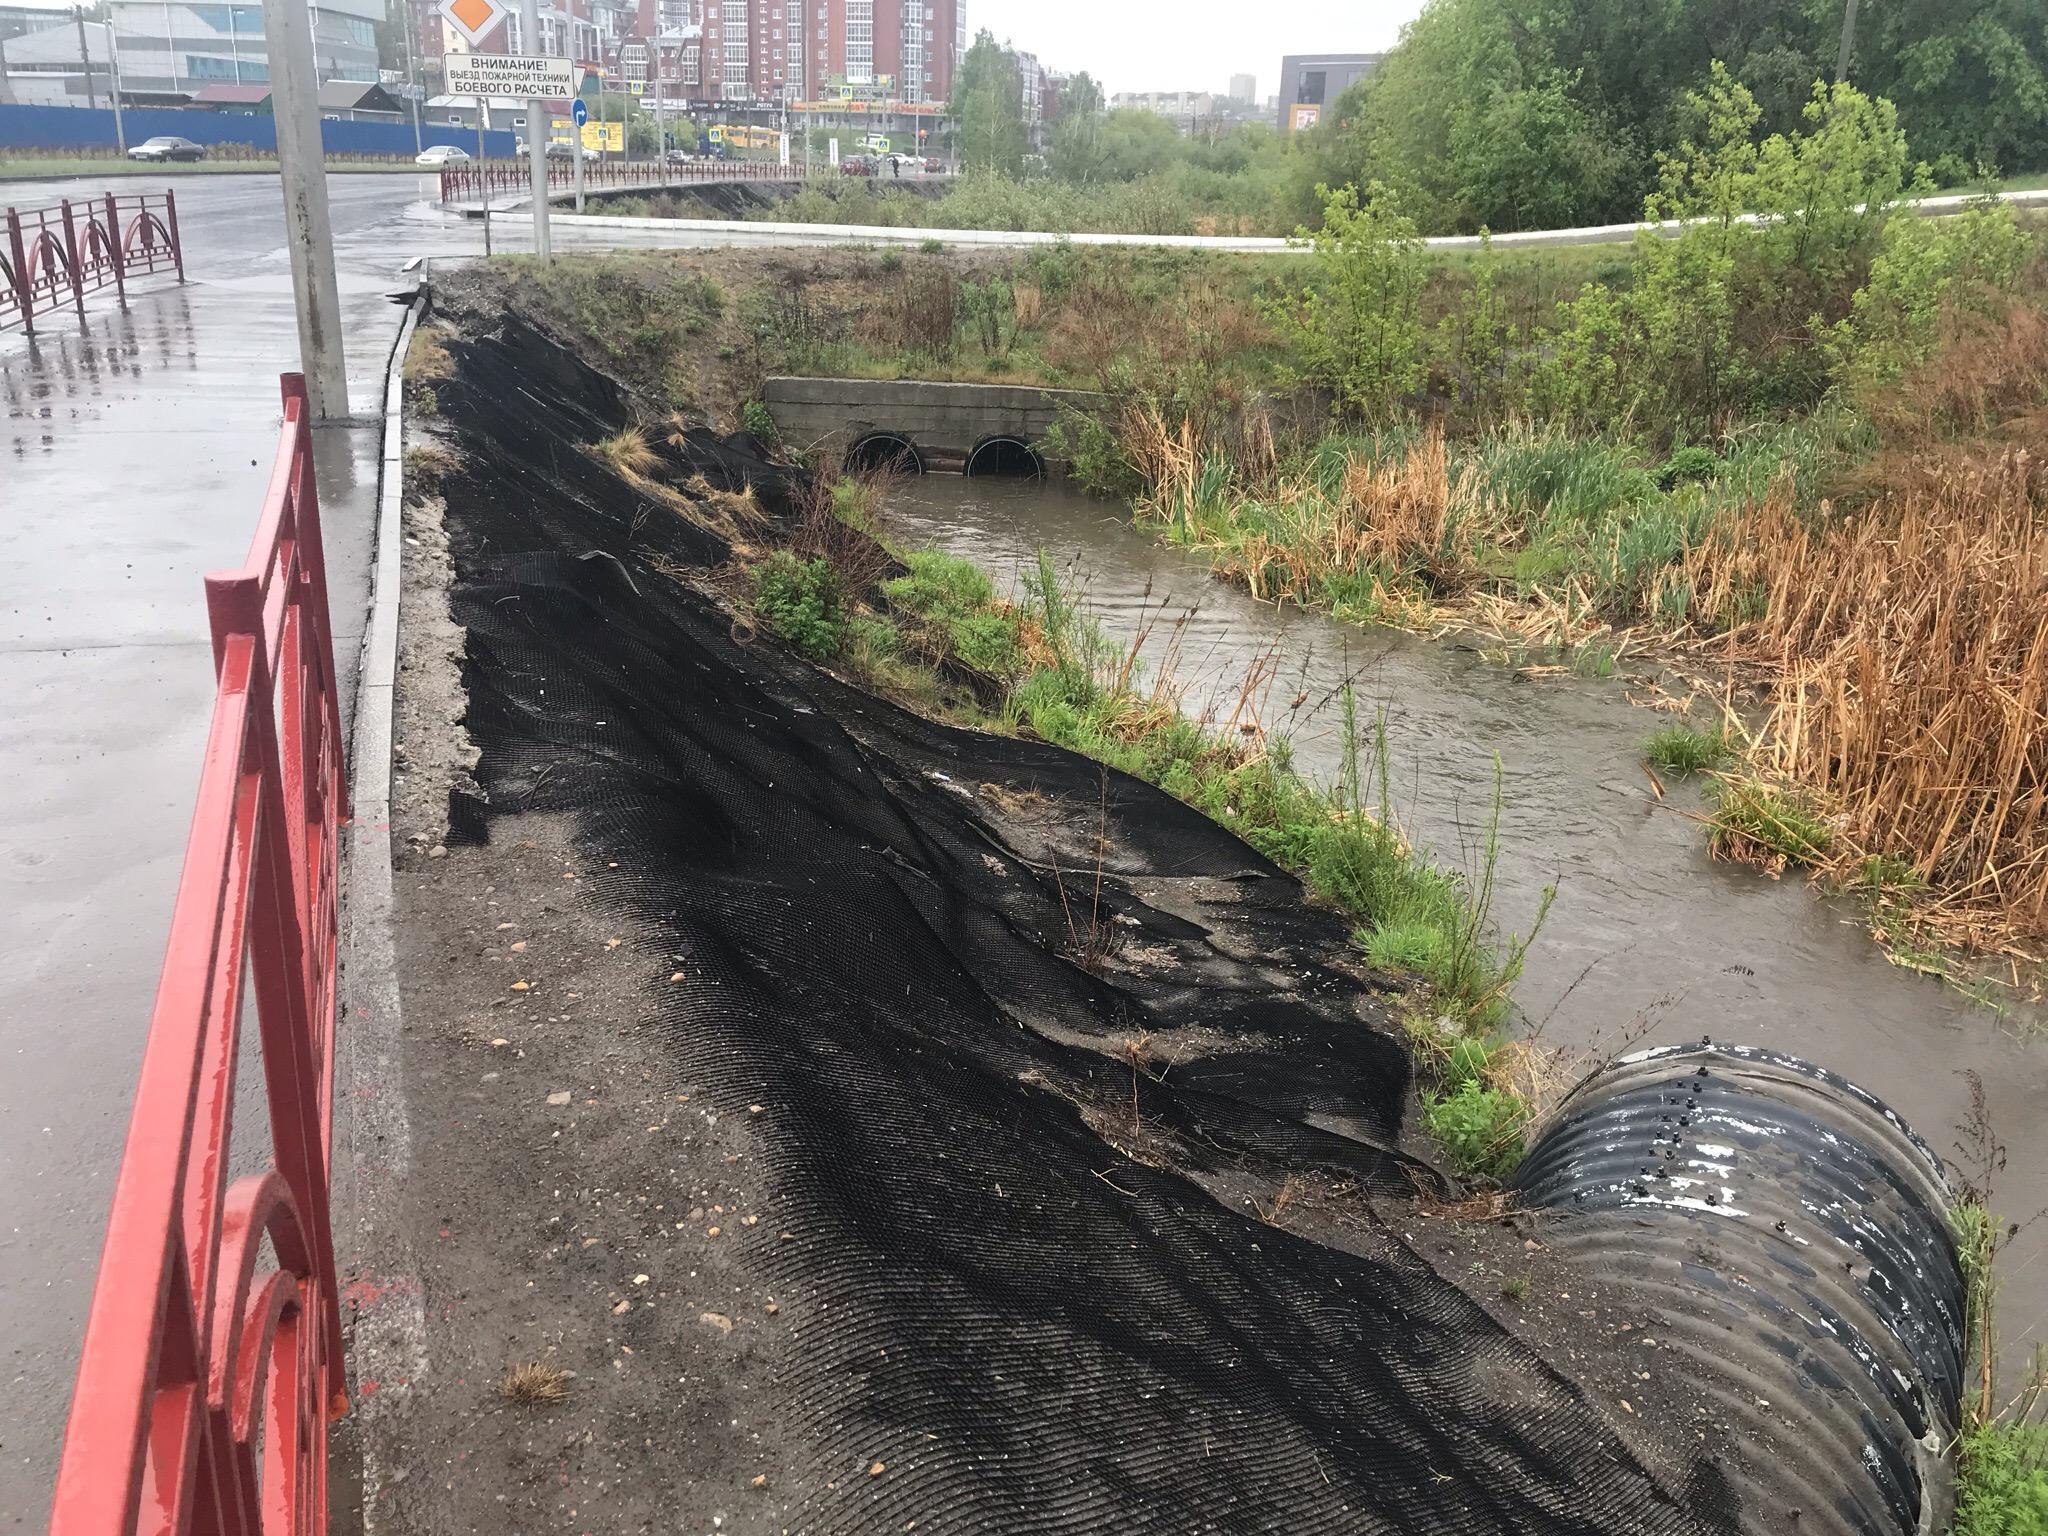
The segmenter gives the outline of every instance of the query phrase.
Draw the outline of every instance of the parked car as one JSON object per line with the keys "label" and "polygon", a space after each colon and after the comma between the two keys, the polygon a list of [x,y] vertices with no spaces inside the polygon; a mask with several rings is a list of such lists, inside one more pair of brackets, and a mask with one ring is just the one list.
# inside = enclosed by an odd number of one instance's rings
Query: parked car
{"label": "parked car", "polygon": [[928,175],[935,175],[942,174],[944,170],[944,162],[936,156],[927,156],[924,163],[925,170]]}
{"label": "parked car", "polygon": [[840,167],[843,176],[868,176],[873,174],[873,169],[867,159],[858,155],[848,155],[841,158]]}
{"label": "parked car", "polygon": [[416,164],[423,167],[438,168],[453,164],[468,163],[473,158],[459,146],[445,145],[428,146],[416,156]]}
{"label": "parked car", "polygon": [[128,150],[130,160],[155,162],[174,161],[195,162],[204,159],[206,151],[202,145],[172,134],[152,137]]}
{"label": "parked car", "polygon": [[665,153],[665,163],[672,165],[682,165],[696,163],[700,157],[694,153],[680,148],[671,148]]}
{"label": "parked car", "polygon": [[[571,143],[559,141],[550,141],[544,150],[544,158],[551,160],[570,160],[574,158],[578,149]],[[596,162],[601,158],[599,152],[585,147],[581,152],[586,162]]]}

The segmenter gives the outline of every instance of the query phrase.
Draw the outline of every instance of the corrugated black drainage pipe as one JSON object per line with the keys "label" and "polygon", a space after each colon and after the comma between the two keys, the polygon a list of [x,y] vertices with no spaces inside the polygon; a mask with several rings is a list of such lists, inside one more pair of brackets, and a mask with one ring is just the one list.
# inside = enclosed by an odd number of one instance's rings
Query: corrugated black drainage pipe
{"label": "corrugated black drainage pipe", "polygon": [[1693,1490],[1740,1532],[1943,1536],[1953,1500],[1947,1454],[1955,1436],[1964,1357],[1965,1287],[1947,1217],[1953,1197],[1939,1158],[1882,1102],[1833,1073],[1771,1050],[1705,1043],[1650,1050],[1612,1063],[1575,1088],[1520,1166],[1515,1183],[1523,1207],[1552,1214],[1544,1239],[1555,1249],[1650,1297],[1662,1368],[1690,1372],[1701,1412],[1734,1431],[1713,1488]]}

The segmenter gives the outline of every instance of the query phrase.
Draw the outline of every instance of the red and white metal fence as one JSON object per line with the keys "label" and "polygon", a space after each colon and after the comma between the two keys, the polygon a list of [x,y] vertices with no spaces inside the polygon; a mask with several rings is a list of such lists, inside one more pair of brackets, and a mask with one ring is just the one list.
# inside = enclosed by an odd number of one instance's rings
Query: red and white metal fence
{"label": "red and white metal fence", "polygon": [[34,208],[6,208],[4,246],[0,246],[0,330],[16,324],[33,333],[36,314],[72,305],[82,319],[86,295],[112,286],[125,303],[127,281],[132,277],[174,270],[182,282],[184,273],[174,194],[168,190],[160,193],[111,194]]}
{"label": "red and white metal fence", "polygon": [[[206,578],[218,688],[188,846],[89,1317],[55,1493],[50,1536],[204,1533],[208,1536],[316,1536],[326,1530],[328,1422],[347,1408],[329,1206],[338,919],[338,833],[349,812],[304,379],[285,375],[283,433],[255,538],[243,568]],[[244,996],[254,1001],[268,1119],[254,1156],[232,1137]],[[263,1170],[228,1182],[230,1162]]]}
{"label": "red and white metal fence", "polygon": [[[602,161],[585,164],[585,191],[631,188],[656,189],[710,183],[802,180],[802,167],[750,161],[705,160],[676,163]],[[480,161],[442,167],[440,174],[440,199],[443,203],[480,201],[497,193],[522,194],[531,192],[530,168],[525,160],[508,161]],[[550,191],[565,192],[574,189],[574,162],[558,159],[547,164]]]}

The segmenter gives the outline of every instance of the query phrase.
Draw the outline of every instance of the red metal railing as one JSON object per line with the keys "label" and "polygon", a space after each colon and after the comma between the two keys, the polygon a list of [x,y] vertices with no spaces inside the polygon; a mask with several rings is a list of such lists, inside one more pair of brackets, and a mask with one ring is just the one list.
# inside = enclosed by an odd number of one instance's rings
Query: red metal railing
{"label": "red metal railing", "polygon": [[125,303],[127,278],[174,269],[182,282],[184,274],[174,195],[168,190],[161,193],[114,194],[28,209],[5,209],[5,247],[0,249],[0,330],[17,323],[32,334],[36,312],[56,309],[69,301],[83,318],[86,295],[112,285]]}
{"label": "red metal railing", "polygon": [[[762,162],[706,160],[664,165],[653,162],[592,162],[585,165],[585,190],[637,187],[655,188],[688,184],[799,180],[804,175],[801,167]],[[517,194],[531,191],[530,171],[526,160],[509,161],[483,161],[443,167],[440,172],[440,199],[443,203],[476,201],[498,192]],[[574,188],[574,162],[550,161],[547,168],[550,190],[558,192]]]}
{"label": "red metal railing", "polygon": [[[285,375],[283,436],[246,566],[206,580],[218,688],[188,846],[89,1318],[55,1491],[51,1536],[205,1533],[211,1536],[325,1532],[327,1424],[347,1407],[329,1211],[337,940],[337,837],[347,812],[340,723],[304,380]],[[261,1172],[227,1182],[244,993],[254,994],[270,1141]]]}

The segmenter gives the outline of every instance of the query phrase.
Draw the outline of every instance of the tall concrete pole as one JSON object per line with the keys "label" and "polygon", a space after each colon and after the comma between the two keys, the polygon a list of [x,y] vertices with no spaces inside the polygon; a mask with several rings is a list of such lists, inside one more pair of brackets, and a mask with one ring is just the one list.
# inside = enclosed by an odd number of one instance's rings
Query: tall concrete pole
{"label": "tall concrete pole", "polygon": [[330,216],[322,152],[309,6],[305,0],[262,0],[288,244],[304,373],[314,420],[346,420],[349,409]]}
{"label": "tall concrete pole", "polygon": [[1838,84],[1847,80],[1850,68],[1858,6],[1858,0],[1846,0],[1845,14],[1841,34],[1835,79]]}
{"label": "tall concrete pole", "polygon": [[108,18],[104,24],[104,36],[109,56],[109,89],[115,125],[118,152],[125,158],[127,149],[122,107],[122,82],[118,54],[119,50],[112,8],[108,7]]}
{"label": "tall concrete pole", "polygon": [[77,33],[89,109],[97,106],[94,89],[92,67],[88,46],[84,17],[84,10],[82,6],[74,8],[74,16],[77,26]]}
{"label": "tall concrete pole", "polygon": [[[527,135],[530,164],[535,255],[544,263],[551,260],[551,233],[549,223],[548,176],[546,149],[551,136],[546,102],[537,96],[527,100]],[[529,57],[542,57],[539,0],[523,0],[521,11],[522,53]]]}

